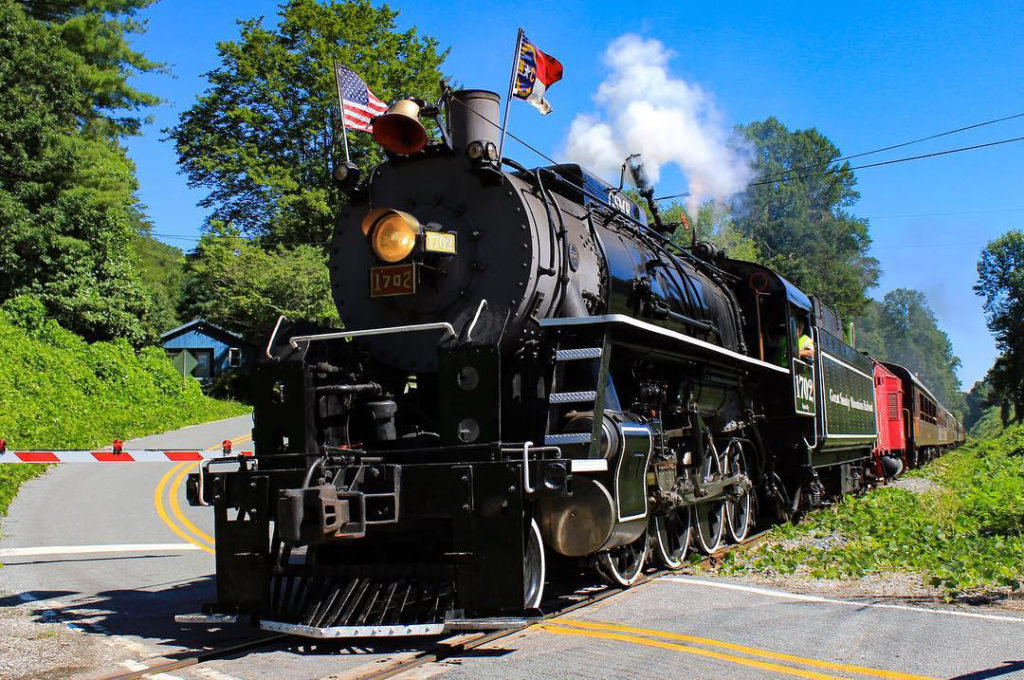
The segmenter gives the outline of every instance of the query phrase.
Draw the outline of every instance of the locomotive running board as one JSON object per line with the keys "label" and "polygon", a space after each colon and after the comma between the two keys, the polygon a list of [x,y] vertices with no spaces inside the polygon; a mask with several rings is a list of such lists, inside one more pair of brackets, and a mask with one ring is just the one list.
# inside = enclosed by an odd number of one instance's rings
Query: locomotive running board
{"label": "locomotive running board", "polygon": [[319,639],[382,637],[401,637],[439,635],[445,632],[445,623],[427,624],[351,626],[318,627],[263,620],[259,625],[263,630]]}
{"label": "locomotive running board", "polygon": [[695,349],[729,358],[747,365],[785,374],[789,374],[789,369],[742,354],[708,342],[621,314],[609,314],[596,316],[560,318],[548,318],[540,320],[539,325],[543,328],[569,328],[585,326],[615,325],[632,328],[683,343]]}

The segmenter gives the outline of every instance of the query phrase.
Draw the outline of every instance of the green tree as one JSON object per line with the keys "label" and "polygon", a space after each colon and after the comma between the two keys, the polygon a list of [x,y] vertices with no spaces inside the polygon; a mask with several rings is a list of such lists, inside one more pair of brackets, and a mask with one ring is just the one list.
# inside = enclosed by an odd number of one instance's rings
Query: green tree
{"label": "green tree", "polygon": [[988,328],[994,335],[1000,355],[987,377],[994,393],[1003,404],[1004,424],[1008,420],[1010,403],[1014,408],[1017,421],[1024,419],[1024,231],[1014,230],[987,244],[977,265],[978,281],[974,288],[975,292],[985,299],[984,307]]}
{"label": "green tree", "polygon": [[814,129],[791,131],[775,118],[746,125],[740,129],[755,147],[754,166],[760,179],[748,191],[735,219],[736,227],[743,236],[753,240],[759,250],[759,260],[804,289],[815,294],[846,318],[862,313],[867,303],[866,290],[877,284],[878,262],[867,255],[871,241],[866,220],[853,216],[849,211],[860,196],[855,189],[856,179],[848,163],[835,166],[841,154],[834,144]]}
{"label": "green tree", "polygon": [[143,285],[151,300],[150,312],[145,321],[146,331],[150,336],[155,337],[179,325],[181,320],[177,311],[182,301],[182,292],[185,258],[181,250],[158,241],[147,232],[135,235],[132,242],[134,264],[138,271]]}
{"label": "green tree", "polygon": [[917,290],[901,288],[888,292],[881,303],[872,301],[867,307],[868,313],[856,320],[857,346],[878,359],[902,365],[918,376],[942,404],[961,417],[967,404],[956,371],[960,365],[960,359],[954,355],[952,345],[946,333],[941,330],[924,294]]}
{"label": "green tree", "polygon": [[155,101],[127,85],[129,73],[156,68],[133,52],[124,52],[128,33],[142,27],[130,17],[145,3],[136,1],[27,3],[0,1],[0,134],[0,301],[24,294],[36,296],[62,325],[92,340],[120,336],[138,344],[147,338],[142,322],[151,304],[135,272],[130,253],[131,240],[143,220],[136,200],[134,168],[119,141],[122,135],[138,130],[139,120],[130,113]]}
{"label": "green tree", "polygon": [[278,316],[283,314],[292,319],[314,320],[329,325],[338,325],[340,321],[330,295],[329,273],[324,250],[312,245],[280,246],[266,250],[250,240],[240,236],[237,231],[212,225],[193,252],[187,258],[181,318],[203,318],[227,329],[238,332],[253,341],[258,341],[269,332]]}
{"label": "green tree", "polygon": [[83,120],[97,133],[110,137],[139,134],[144,120],[137,112],[162,101],[158,96],[138,90],[130,84],[130,78],[136,74],[163,70],[163,65],[150,60],[141,52],[133,49],[130,44],[131,36],[145,32],[146,22],[138,18],[139,12],[153,4],[156,0],[20,0],[26,15],[46,25],[77,58],[72,64],[76,74],[76,85],[84,99]]}
{"label": "green tree", "polygon": [[689,229],[684,226],[677,228],[671,239],[679,245],[688,246],[692,237],[691,228],[696,235],[696,240],[711,242],[729,258],[755,262],[760,262],[760,254],[754,241],[741,233],[736,226],[734,214],[725,204],[713,201],[707,201],[698,207],[696,219],[691,218],[682,205],[672,205],[665,213],[667,220],[675,222],[682,221],[682,216],[686,215],[686,223]]}
{"label": "green tree", "polygon": [[[206,75],[211,87],[182,115],[179,124],[168,131],[175,144],[181,166],[191,186],[210,190],[200,204],[212,210],[208,223],[229,224],[248,236],[271,236],[270,243],[327,242],[343,196],[331,180],[332,165],[343,155],[332,61],[336,59],[356,71],[376,95],[387,102],[403,94],[431,98],[439,92],[443,56],[433,38],[419,36],[415,29],[398,33],[395,22],[398,12],[385,5],[376,8],[369,0],[323,3],[313,0],[289,0],[280,7],[280,20],[273,29],[265,26],[262,18],[240,21],[240,39],[217,43],[221,64]],[[353,161],[367,170],[381,159],[380,153],[368,135],[356,132],[348,135]]]}

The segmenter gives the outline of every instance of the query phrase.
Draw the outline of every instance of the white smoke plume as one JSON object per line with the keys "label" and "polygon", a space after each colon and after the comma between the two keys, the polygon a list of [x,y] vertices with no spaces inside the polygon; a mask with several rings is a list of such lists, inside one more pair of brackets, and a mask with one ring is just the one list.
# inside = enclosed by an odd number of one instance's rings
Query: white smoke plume
{"label": "white smoke plume", "polygon": [[604,60],[611,71],[594,96],[599,112],[595,115],[578,115],[571,124],[565,151],[568,158],[606,176],[616,174],[626,156],[632,153],[642,153],[651,182],[657,182],[663,165],[675,163],[686,176],[690,195],[686,203],[692,215],[700,203],[709,199],[721,201],[743,190],[754,174],[750,166],[751,150],[745,142],[738,140],[723,120],[710,93],[671,74],[668,66],[673,53],[657,40],[626,33],[609,44]]}

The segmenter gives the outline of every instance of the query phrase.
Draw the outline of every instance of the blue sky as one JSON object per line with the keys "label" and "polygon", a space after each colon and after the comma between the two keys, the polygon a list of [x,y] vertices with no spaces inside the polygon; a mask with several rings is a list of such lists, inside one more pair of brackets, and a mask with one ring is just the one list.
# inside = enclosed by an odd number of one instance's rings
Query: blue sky
{"label": "blue sky", "polygon": [[[441,3],[414,0],[394,2],[401,28],[415,26],[452,50],[443,70],[461,85],[506,91],[516,27],[523,26],[532,42],[564,63],[566,77],[548,92],[555,112],[543,118],[524,102],[514,103],[509,129],[549,155],[559,154],[574,116],[595,111],[592,96],[608,72],[601,57],[610,42],[627,32],[659,40],[673,50],[672,74],[711,92],[727,125],[775,116],[792,129],[816,127],[848,155],[983,121],[1024,112],[1024,13],[1019,2],[851,3],[797,5],[654,2],[641,3],[603,2],[507,3],[484,0]],[[1011,229],[1024,227],[1024,142],[856,172],[862,197],[853,212],[870,220],[874,254],[883,269],[879,287],[869,293],[878,299],[897,286],[923,290],[964,364],[959,373],[966,389],[983,375],[996,355],[973,285],[978,254],[987,241]],[[135,44],[152,58],[169,63],[172,74],[137,78],[139,85],[167,99],[141,137],[128,142],[154,229],[166,242],[188,250],[197,235],[205,213],[194,205],[204,194],[189,189],[178,172],[172,147],[161,135],[206,87],[201,74],[217,66],[215,42],[237,37],[236,18],[263,15],[273,23],[277,3],[262,0],[230,1],[163,0],[144,12],[150,28]],[[869,162],[1024,136],[1024,117],[860,160]],[[686,190],[685,178],[676,172],[665,172],[657,189],[659,195]],[[512,143],[506,152],[532,164],[541,161]]]}

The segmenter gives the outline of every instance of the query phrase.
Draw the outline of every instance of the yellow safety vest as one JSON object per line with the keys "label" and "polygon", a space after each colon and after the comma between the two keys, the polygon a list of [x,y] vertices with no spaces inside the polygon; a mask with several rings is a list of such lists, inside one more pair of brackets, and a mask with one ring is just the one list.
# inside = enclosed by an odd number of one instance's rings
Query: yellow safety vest
{"label": "yellow safety vest", "polygon": [[806,335],[801,335],[798,341],[798,347],[800,351],[807,349],[813,350],[814,346],[813,341],[810,336]]}

